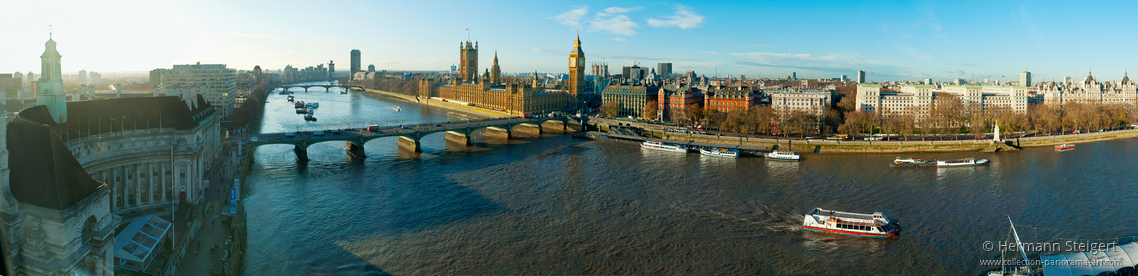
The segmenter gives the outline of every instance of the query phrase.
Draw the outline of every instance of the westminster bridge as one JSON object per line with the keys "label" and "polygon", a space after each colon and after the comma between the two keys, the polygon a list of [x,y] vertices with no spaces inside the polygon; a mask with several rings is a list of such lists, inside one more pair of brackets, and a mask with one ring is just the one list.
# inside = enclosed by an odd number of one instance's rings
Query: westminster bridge
{"label": "westminster bridge", "polygon": [[262,145],[283,144],[293,145],[299,161],[307,161],[307,147],[313,144],[332,141],[346,141],[346,148],[351,155],[361,158],[366,157],[364,153],[364,144],[375,139],[387,137],[398,137],[397,144],[400,148],[421,153],[420,140],[424,136],[445,131],[447,140],[471,146],[470,136],[474,131],[485,129],[503,134],[506,139],[512,138],[515,127],[525,127],[537,130],[539,134],[543,132],[543,124],[548,122],[559,123],[563,131],[568,130],[568,125],[572,120],[568,117],[534,118],[510,117],[438,123],[426,123],[409,125],[389,126],[381,126],[376,129],[356,128],[332,131],[323,131],[322,135],[316,135],[317,131],[274,133],[267,133],[259,134],[250,140],[250,146],[255,147]]}

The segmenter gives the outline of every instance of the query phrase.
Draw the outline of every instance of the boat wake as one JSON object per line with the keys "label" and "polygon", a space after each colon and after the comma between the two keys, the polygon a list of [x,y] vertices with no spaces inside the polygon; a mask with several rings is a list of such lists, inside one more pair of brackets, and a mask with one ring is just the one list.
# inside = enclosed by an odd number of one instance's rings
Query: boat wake
{"label": "boat wake", "polygon": [[731,205],[717,204],[681,203],[676,205],[676,209],[683,213],[688,214],[702,220],[719,224],[723,229],[736,235],[745,236],[761,236],[769,234],[801,231],[801,224],[795,220],[800,220],[801,214],[787,210],[782,210],[754,201],[749,201]]}

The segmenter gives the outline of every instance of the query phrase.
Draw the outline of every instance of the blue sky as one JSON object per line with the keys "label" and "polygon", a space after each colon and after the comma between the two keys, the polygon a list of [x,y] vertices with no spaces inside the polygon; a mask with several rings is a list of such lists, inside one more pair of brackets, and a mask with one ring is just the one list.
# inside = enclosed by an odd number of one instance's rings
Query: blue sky
{"label": "blue sky", "polygon": [[796,71],[799,78],[851,76],[859,69],[871,72],[870,80],[972,77],[1013,80],[1019,71],[1030,70],[1036,79],[1083,78],[1091,68],[1100,80],[1120,79],[1124,70],[1134,69],[1135,20],[1133,2],[963,1],[681,1],[677,2],[613,1],[542,2],[412,1],[114,1],[95,4],[89,1],[18,1],[5,6],[14,9],[0,24],[7,37],[0,46],[0,73],[36,71],[50,23],[63,56],[64,71],[142,71],[193,62],[224,63],[239,69],[250,69],[255,65],[274,70],[289,64],[300,67],[336,60],[338,70],[347,70],[350,49],[361,49],[364,63],[388,70],[445,70],[458,61],[458,44],[469,36],[480,43],[480,67],[488,69],[496,50],[504,72],[565,72],[575,33],[579,31],[589,63],[607,61],[614,72],[634,62],[653,67],[659,62],[672,62],[675,71],[695,70],[698,74],[782,77]]}

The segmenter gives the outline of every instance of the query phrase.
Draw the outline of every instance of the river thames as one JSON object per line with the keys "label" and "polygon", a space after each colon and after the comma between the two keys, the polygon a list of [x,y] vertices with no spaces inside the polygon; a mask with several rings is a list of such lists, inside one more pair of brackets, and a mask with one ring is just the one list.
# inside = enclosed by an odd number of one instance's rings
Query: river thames
{"label": "river thames", "polygon": [[[1000,253],[985,251],[982,243],[1007,239],[1009,215],[1024,242],[1132,241],[1118,238],[1138,235],[1138,219],[1132,213],[1138,203],[1137,166],[1138,143],[1134,139],[1081,144],[1072,152],[1056,153],[1047,147],[992,154],[968,152],[905,155],[924,159],[976,157],[992,160],[989,166],[957,168],[888,168],[896,154],[807,154],[801,162],[770,161],[760,158],[728,159],[644,150],[634,145],[577,139],[560,133],[518,134],[516,139],[490,138],[474,133],[472,147],[446,142],[442,133],[423,137],[421,154],[398,149],[395,138],[378,139],[365,144],[366,160],[350,158],[341,141],[310,145],[308,164],[298,164],[291,145],[268,145],[257,148],[244,195],[249,233],[244,272],[249,275],[619,274],[923,274],[976,275],[999,267],[981,266],[980,260],[1000,258]],[[277,132],[464,120],[480,118],[367,92],[338,93],[296,92],[297,100],[320,103],[313,123],[305,122],[280,95],[272,94],[266,104],[262,132]],[[801,230],[803,215],[815,207],[865,213],[879,211],[902,225],[901,236],[885,239],[858,238]]]}

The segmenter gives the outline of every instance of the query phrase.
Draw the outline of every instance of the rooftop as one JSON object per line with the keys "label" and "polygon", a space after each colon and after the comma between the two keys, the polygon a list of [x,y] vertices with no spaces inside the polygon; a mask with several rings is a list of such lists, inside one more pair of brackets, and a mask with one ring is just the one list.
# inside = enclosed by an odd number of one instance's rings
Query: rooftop
{"label": "rooftop", "polygon": [[60,139],[60,135],[51,128],[54,122],[46,106],[40,105],[25,109],[17,113],[17,117],[7,125],[7,147],[9,151],[10,189],[15,199],[20,202],[57,210],[65,210],[94,193],[105,185],[90,177],[73,155],[64,142]]}

